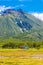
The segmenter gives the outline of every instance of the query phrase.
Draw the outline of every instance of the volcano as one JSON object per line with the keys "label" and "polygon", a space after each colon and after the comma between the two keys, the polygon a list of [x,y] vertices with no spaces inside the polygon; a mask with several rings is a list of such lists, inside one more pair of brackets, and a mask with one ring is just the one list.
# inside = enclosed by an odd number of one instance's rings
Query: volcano
{"label": "volcano", "polygon": [[0,17],[0,39],[3,38],[10,38],[11,37],[20,39],[25,40],[31,40],[36,41],[43,40],[43,21],[42,21],[38,19],[32,15],[26,12],[21,9],[16,10],[14,9],[6,9],[6,10],[0,13],[1,14]]}

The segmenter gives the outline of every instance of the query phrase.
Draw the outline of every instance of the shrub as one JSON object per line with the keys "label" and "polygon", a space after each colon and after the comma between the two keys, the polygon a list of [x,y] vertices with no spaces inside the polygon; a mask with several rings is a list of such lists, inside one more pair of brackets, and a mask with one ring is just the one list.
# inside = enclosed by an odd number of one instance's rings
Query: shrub
{"label": "shrub", "polygon": [[1,47],[4,48],[16,48],[16,45],[13,43],[8,43],[6,44],[5,44]]}

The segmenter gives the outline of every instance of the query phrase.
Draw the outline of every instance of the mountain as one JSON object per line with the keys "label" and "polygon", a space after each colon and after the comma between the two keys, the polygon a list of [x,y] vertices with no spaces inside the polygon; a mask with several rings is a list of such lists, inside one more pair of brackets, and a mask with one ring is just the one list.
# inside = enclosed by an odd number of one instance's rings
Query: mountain
{"label": "mountain", "polygon": [[0,19],[0,39],[3,38],[8,38],[12,37],[17,39],[24,40],[38,41],[43,40],[43,21],[40,20],[36,18],[32,15],[27,13],[28,12],[25,12],[21,9],[16,10],[12,9],[6,9],[5,11],[1,12]]}

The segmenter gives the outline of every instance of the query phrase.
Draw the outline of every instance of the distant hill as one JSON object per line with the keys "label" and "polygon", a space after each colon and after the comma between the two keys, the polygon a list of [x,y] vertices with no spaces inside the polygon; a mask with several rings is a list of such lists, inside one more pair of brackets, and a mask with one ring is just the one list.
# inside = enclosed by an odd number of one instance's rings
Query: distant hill
{"label": "distant hill", "polygon": [[43,22],[40,20],[36,18],[32,15],[27,13],[28,12],[25,12],[21,9],[16,10],[12,9],[8,9],[6,10],[2,12],[1,11],[0,20],[0,39],[3,38],[8,38],[12,37],[18,39],[25,40],[38,41],[43,40]]}

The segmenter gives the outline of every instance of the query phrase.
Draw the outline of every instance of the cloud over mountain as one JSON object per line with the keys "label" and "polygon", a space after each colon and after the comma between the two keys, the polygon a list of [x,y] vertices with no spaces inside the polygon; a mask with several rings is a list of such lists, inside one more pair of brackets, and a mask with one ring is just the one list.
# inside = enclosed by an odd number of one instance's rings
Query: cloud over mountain
{"label": "cloud over mountain", "polygon": [[11,6],[6,7],[5,5],[1,6],[0,7],[0,12],[1,12],[7,9],[13,9],[25,6],[22,4],[19,5],[18,5],[13,6],[15,7]]}
{"label": "cloud over mountain", "polygon": [[4,6],[0,6],[0,12],[5,10],[8,9],[15,8],[11,6],[7,7],[3,5]]}
{"label": "cloud over mountain", "polygon": [[42,20],[43,22],[43,13],[33,13],[31,14],[38,18]]}
{"label": "cloud over mountain", "polygon": [[[5,5],[1,6],[0,7],[0,12],[1,12],[7,9],[13,9],[25,6],[22,4],[19,5],[18,5],[13,6],[15,7],[11,6],[6,7]],[[43,13],[39,13],[35,12],[34,13],[30,13],[39,19],[41,19],[43,22]],[[23,1],[25,0],[21,0],[19,1]]]}

